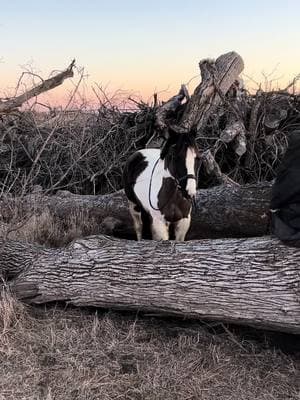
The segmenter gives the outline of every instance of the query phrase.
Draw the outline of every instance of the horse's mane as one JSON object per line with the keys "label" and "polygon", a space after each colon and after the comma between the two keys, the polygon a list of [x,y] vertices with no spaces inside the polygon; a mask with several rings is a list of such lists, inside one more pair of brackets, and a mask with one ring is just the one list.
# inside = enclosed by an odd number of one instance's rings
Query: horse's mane
{"label": "horse's mane", "polygon": [[[182,151],[187,149],[189,147],[193,147],[197,148],[196,139],[195,141],[195,136],[191,134],[173,133],[165,142],[162,147],[160,157],[163,161],[168,155],[171,156],[175,153],[179,155]],[[170,152],[170,149],[174,150]]]}

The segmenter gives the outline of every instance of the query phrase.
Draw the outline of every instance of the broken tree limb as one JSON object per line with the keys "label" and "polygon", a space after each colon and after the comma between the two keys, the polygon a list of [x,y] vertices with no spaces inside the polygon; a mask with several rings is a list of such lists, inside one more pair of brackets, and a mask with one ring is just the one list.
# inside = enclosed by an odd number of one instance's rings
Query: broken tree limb
{"label": "broken tree limb", "polygon": [[246,137],[246,133],[245,129],[243,130],[241,130],[239,134],[235,137],[234,142],[234,146],[235,152],[240,158],[246,152],[247,148],[246,149],[247,144]]}
{"label": "broken tree limb", "polygon": [[229,143],[233,141],[241,132],[245,130],[244,123],[243,125],[242,121],[230,121],[230,122],[226,127],[221,133],[220,136],[220,140],[221,140],[225,143]]}
{"label": "broken tree limb", "polygon": [[242,121],[240,120],[238,121],[231,121],[221,133],[220,138],[224,143],[228,143],[233,142],[234,144],[234,148],[236,153],[240,158],[246,151],[246,132],[245,127]]}
{"label": "broken tree limb", "polygon": [[218,88],[218,93],[219,93],[224,102],[224,106],[228,107],[228,111],[227,123],[225,129],[221,132],[220,136],[220,140],[226,143],[233,142],[233,146],[236,154],[240,157],[245,153],[247,149],[246,130],[244,123],[244,118],[247,111],[247,106],[245,102],[245,94],[243,88],[242,82],[240,80],[236,80],[230,88],[225,97],[222,94]]}
{"label": "broken tree limb", "polygon": [[189,95],[187,89],[185,85],[181,85],[180,92],[179,90],[178,94],[170,98],[170,99],[157,109],[156,114],[156,127],[162,132],[167,129],[168,125],[167,118],[170,113],[175,113],[177,109],[181,106],[182,102],[186,97],[187,101],[189,99]]}
{"label": "broken tree limb", "polygon": [[63,71],[48,79],[42,81],[42,83],[36,86],[22,94],[18,96],[4,100],[0,100],[0,113],[7,113],[21,106],[26,102],[32,98],[37,96],[44,92],[52,89],[62,84],[66,78],[73,77],[74,73],[73,72],[73,68],[75,64],[75,60],[73,60],[66,70]]}
{"label": "broken tree limb", "polygon": [[225,96],[227,92],[238,78],[244,67],[244,63],[240,55],[235,52],[229,52],[218,57],[216,61],[208,59],[202,60],[199,65],[201,73],[202,80],[198,87],[196,88],[187,105],[179,125],[189,131],[193,126],[197,126],[198,131],[202,131],[209,117],[221,102],[221,95]]}
{"label": "broken tree limb", "polygon": [[89,306],[150,312],[193,318],[217,320],[295,333],[300,333],[300,275],[298,266],[300,250],[286,247],[278,241],[267,237],[259,238],[193,241],[184,243],[147,241],[137,242],[101,236],[77,240],[65,249],[46,249],[42,247],[13,241],[0,242],[0,273],[7,279],[10,290],[19,298],[35,304],[45,303],[53,301],[65,301],[76,306]]}
{"label": "broken tree limb", "polygon": [[[94,226],[98,228],[91,231],[87,229],[88,234],[101,232],[127,238],[134,238],[134,232],[131,218],[128,209],[128,202],[123,191],[101,196],[83,196],[72,194],[66,191],[60,191],[56,195],[47,196],[37,192],[20,198],[2,197],[0,201],[0,221],[9,225],[12,221],[16,224],[21,224],[21,230],[32,230],[31,221],[23,223],[27,216],[32,217],[40,216],[47,220],[51,217],[54,224],[58,221],[67,221],[71,216],[73,221],[83,221],[84,226]],[[186,238],[191,239],[225,237],[238,237],[259,236],[267,234],[269,230],[269,207],[271,192],[271,183],[240,186],[232,185],[223,185],[207,189],[198,190],[195,201],[195,207],[193,207],[191,228]],[[114,218],[108,221],[107,218]]]}
{"label": "broken tree limb", "polygon": [[245,159],[245,167],[250,168],[253,160],[255,143],[257,137],[258,131],[258,113],[262,103],[262,91],[258,90],[256,94],[253,106],[251,110],[250,116],[249,127],[249,131],[248,129],[249,134],[248,147],[249,149]]}
{"label": "broken tree limb", "polygon": [[202,155],[201,159],[206,170],[207,174],[212,175],[216,178],[219,183],[220,184],[238,186],[240,185],[238,184],[221,171],[220,167],[214,157],[210,150],[206,150],[206,151],[202,153]]}

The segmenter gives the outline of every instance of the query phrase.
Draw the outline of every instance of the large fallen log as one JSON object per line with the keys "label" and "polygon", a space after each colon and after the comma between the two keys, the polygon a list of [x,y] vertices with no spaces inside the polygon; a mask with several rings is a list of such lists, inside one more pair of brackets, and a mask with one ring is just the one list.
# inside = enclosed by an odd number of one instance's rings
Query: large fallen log
{"label": "large fallen log", "polygon": [[[193,211],[191,228],[186,239],[192,239],[226,237],[238,237],[261,236],[267,234],[269,230],[269,206],[271,191],[271,183],[240,186],[225,185],[198,191]],[[0,201],[0,220],[9,227],[13,224],[20,225],[20,229],[27,229],[25,218],[46,213],[53,217],[55,223],[56,219],[67,221],[69,216],[80,216],[81,222],[87,225],[99,227],[99,229],[85,231],[89,234],[102,233],[111,234],[124,238],[134,238],[134,232],[131,218],[128,209],[128,203],[123,191],[101,196],[85,196],[75,195],[65,191],[62,191],[53,196],[47,196],[40,193],[36,193],[20,198],[3,197]]]}
{"label": "large fallen log", "polygon": [[42,247],[14,241],[0,241],[0,272],[8,282],[9,289],[19,298],[35,304],[57,301],[64,301],[77,306],[91,306],[165,314],[178,315],[185,317],[218,320],[295,333],[300,333],[300,285],[299,262],[300,250],[286,247],[277,240],[268,238],[224,239],[193,241],[184,243],[147,241],[136,242],[101,236],[76,240],[69,247],[62,249],[46,249]]}

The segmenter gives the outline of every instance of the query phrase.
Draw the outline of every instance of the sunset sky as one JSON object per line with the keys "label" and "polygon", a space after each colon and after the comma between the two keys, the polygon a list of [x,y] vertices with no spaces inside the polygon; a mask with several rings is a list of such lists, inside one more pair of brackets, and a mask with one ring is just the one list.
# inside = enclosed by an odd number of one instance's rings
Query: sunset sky
{"label": "sunset sky", "polygon": [[[300,41],[300,1],[294,0],[254,0],[250,1],[218,0],[203,1],[199,0],[154,0],[100,1],[64,0],[56,1],[14,0],[8,1],[0,0],[1,5],[0,24],[0,90],[1,96],[15,86],[19,76],[25,65],[44,77],[48,77],[51,71],[65,68],[74,57],[78,66],[83,66],[88,76],[86,83],[88,88],[96,82],[112,91],[120,89],[132,92],[147,101],[155,91],[162,92],[161,97],[169,97],[176,93],[181,83],[185,83],[199,74],[198,65],[199,60],[207,57],[214,58],[230,50],[235,50],[242,56],[245,62],[244,80],[250,89],[255,87],[254,82],[249,80],[248,75],[256,81],[264,82],[262,72],[269,73],[275,70],[271,79],[278,80],[282,87],[300,72],[300,52],[298,48]],[[63,87],[51,92],[52,100],[62,98],[71,84],[70,82]],[[191,87],[200,79],[196,77],[192,82]]]}

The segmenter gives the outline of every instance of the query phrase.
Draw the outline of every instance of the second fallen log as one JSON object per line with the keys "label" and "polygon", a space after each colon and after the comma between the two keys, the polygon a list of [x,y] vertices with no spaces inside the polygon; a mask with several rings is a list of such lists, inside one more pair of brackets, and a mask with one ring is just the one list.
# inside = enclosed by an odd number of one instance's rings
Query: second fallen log
{"label": "second fallen log", "polygon": [[[33,228],[29,219],[29,229],[24,219],[43,215],[45,213],[51,217],[54,223],[64,221],[65,226],[71,216],[82,225],[85,234],[95,234],[100,232],[126,238],[134,238],[133,224],[128,209],[128,202],[123,191],[101,196],[84,196],[71,194],[70,192],[63,191],[51,196],[46,196],[41,193],[32,194],[19,198],[3,197],[0,201],[0,220],[8,226],[20,223],[19,232]],[[261,236],[269,233],[269,207],[271,191],[271,183],[256,184],[241,186],[222,185],[209,189],[198,190],[192,214],[192,221],[190,230],[187,236],[188,240],[192,239],[226,237],[240,237]],[[94,230],[85,229],[85,227],[96,226]]]}

